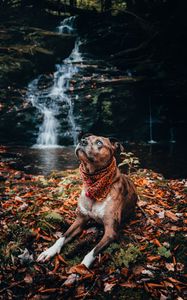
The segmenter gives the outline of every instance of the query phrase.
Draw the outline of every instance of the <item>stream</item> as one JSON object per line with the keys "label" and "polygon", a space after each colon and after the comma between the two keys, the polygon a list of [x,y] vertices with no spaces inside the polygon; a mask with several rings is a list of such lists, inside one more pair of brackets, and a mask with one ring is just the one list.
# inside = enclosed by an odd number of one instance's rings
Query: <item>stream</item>
{"label": "stream", "polygon": [[[79,164],[74,152],[75,148],[72,146],[40,149],[36,148],[31,148],[20,146],[14,146],[13,145],[4,147],[4,151],[0,152],[0,157],[1,161],[7,162],[11,167],[17,170],[21,170],[29,174],[40,174],[47,175],[53,171],[59,171],[77,168]],[[149,168],[157,172],[161,173],[167,178],[186,178],[187,174],[186,170],[187,170],[186,156],[185,154],[187,149],[180,150],[182,145],[173,143],[157,144],[144,144],[130,143],[125,145],[125,151],[131,151],[140,158],[140,168]]]}

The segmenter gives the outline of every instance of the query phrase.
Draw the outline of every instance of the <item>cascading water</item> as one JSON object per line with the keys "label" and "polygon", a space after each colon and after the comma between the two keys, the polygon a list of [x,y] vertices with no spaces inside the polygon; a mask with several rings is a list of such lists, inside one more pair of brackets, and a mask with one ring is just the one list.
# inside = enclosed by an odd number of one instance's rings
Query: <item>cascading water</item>
{"label": "cascading water", "polygon": [[148,142],[149,144],[153,144],[158,143],[154,140],[153,139],[153,121],[152,114],[151,99],[149,102],[149,132],[150,138]]}
{"label": "cascading water", "polygon": [[[68,94],[70,87],[70,81],[74,74],[78,73],[78,67],[75,65],[82,61],[82,57],[79,51],[80,41],[77,37],[73,51],[67,59],[63,60],[62,64],[56,65],[56,71],[54,74],[54,82],[52,87],[41,90],[39,89],[39,85],[41,76],[34,80],[29,84],[28,89],[27,98],[43,117],[43,121],[40,126],[36,144],[32,148],[45,148],[52,147],[50,148],[60,147],[58,144],[58,131],[60,127],[59,121],[57,118],[59,111],[60,107],[64,102],[68,108],[67,117],[68,126],[69,128],[67,132],[64,132],[64,136],[68,136],[72,139],[74,146],[77,142],[77,128],[73,112],[73,103],[71,98]],[[59,27],[57,27],[58,32],[64,34],[64,33],[73,34],[75,33],[75,16],[68,18],[64,19],[61,23]]]}

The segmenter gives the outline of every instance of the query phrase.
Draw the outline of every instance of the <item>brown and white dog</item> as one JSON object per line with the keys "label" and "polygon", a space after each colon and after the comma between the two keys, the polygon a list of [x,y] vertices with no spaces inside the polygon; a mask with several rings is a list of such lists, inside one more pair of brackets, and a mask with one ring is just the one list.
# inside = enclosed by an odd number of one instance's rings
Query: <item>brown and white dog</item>
{"label": "brown and white dog", "polygon": [[107,138],[93,135],[89,135],[82,138],[76,148],[76,154],[81,163],[80,170],[83,181],[83,188],[78,202],[77,213],[77,217],[73,224],[69,228],[62,237],[57,240],[54,245],[40,254],[37,261],[42,262],[47,260],[51,257],[60,252],[62,247],[76,236],[81,233],[86,222],[91,218],[104,224],[104,235],[97,245],[85,256],[81,263],[83,263],[88,269],[99,253],[111,243],[117,237],[118,229],[123,220],[127,219],[134,212],[137,199],[136,191],[134,185],[126,175],[122,174],[116,164],[115,153],[120,144],[116,142],[112,142]]}

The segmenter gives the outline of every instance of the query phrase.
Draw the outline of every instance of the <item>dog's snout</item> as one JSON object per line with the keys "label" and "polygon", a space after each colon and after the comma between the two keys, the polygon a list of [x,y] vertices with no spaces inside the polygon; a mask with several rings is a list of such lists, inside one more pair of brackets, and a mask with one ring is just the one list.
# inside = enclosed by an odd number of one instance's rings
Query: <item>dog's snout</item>
{"label": "dog's snout", "polygon": [[85,139],[81,139],[80,143],[82,147],[83,146],[86,146],[88,143],[89,142]]}

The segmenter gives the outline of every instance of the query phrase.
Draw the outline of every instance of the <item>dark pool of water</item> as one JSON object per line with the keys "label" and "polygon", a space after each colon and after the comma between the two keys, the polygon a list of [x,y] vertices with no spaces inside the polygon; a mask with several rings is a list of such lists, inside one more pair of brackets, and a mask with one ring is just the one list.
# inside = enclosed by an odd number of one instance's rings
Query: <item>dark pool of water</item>
{"label": "dark pool of water", "polygon": [[[48,174],[54,170],[60,170],[73,169],[78,167],[78,161],[74,152],[74,147],[68,147],[52,149],[34,149],[26,147],[12,146],[7,146],[4,153],[0,153],[0,159],[9,163],[10,166],[18,170],[22,170],[27,173],[36,174]],[[184,146],[177,143],[153,144],[154,145],[145,144],[125,143],[125,151],[131,151],[138,156],[141,163],[141,168],[148,168],[161,173],[167,178],[187,178],[187,163],[186,156],[187,150]]]}
{"label": "dark pool of water", "polygon": [[25,147],[20,147],[6,147],[6,152],[1,153],[1,160],[8,162],[10,166],[16,169],[21,170],[27,173],[36,174],[44,174],[46,175],[50,173],[54,170],[59,170],[73,169],[78,166],[78,162],[76,157],[75,152],[73,147],[55,148],[36,149]]}
{"label": "dark pool of water", "polygon": [[187,178],[187,161],[186,157],[187,151],[187,146],[182,144],[174,143],[159,143],[157,144],[127,144],[126,147],[126,151],[131,151],[137,156],[138,156],[141,163],[141,167],[144,168],[152,169],[152,170],[163,174],[165,178]]}

